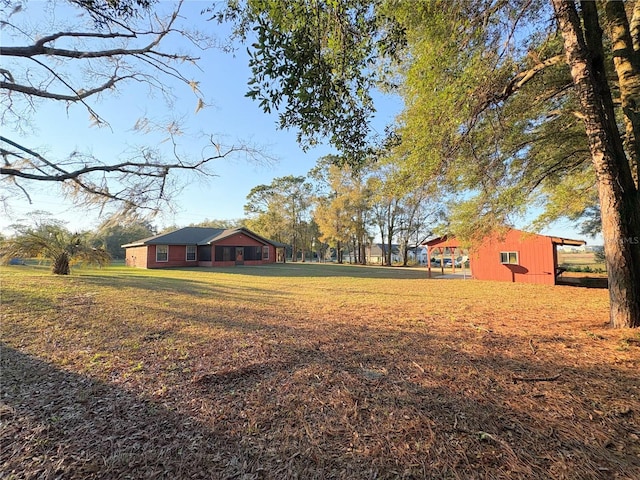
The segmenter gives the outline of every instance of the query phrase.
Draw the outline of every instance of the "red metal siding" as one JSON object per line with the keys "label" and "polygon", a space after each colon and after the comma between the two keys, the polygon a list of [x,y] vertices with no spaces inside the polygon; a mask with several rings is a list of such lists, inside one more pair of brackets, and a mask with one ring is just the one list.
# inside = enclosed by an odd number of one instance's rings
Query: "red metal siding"
{"label": "red metal siding", "polygon": [[[554,246],[550,237],[526,233],[516,230],[510,230],[503,239],[494,236],[486,239],[478,247],[474,249],[471,255],[471,268],[474,278],[482,280],[492,280],[514,282],[545,284],[555,284]],[[516,251],[519,255],[519,265],[505,265],[500,263],[500,253],[509,251]]]}

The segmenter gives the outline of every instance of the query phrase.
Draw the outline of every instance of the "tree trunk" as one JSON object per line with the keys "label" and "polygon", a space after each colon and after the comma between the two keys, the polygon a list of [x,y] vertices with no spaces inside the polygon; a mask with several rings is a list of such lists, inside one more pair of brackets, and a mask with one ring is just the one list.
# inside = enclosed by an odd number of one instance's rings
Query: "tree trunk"
{"label": "tree trunk", "polygon": [[386,258],[384,249],[385,241],[384,226],[381,225],[380,229],[381,235],[381,251],[380,264],[384,266],[385,260]]}
{"label": "tree trunk", "polygon": [[620,92],[620,100],[624,116],[625,130],[625,147],[631,159],[632,172],[636,188],[638,188],[638,179],[640,168],[640,63],[639,54],[634,48],[624,2],[608,0],[606,4],[606,17],[612,45],[614,66],[617,75]]}
{"label": "tree trunk", "polygon": [[408,264],[408,243],[409,243],[407,238],[405,238],[402,243],[403,245],[402,251],[403,253],[403,265],[405,268]]}
{"label": "tree trunk", "polygon": [[62,252],[60,255],[54,258],[54,262],[52,268],[52,273],[59,275],[70,275],[70,260],[68,252]]}
{"label": "tree trunk", "polygon": [[635,1],[634,7],[632,16],[630,24],[630,32],[634,51],[639,53],[640,49],[640,2]]}
{"label": "tree trunk", "polygon": [[387,229],[387,243],[383,246],[384,250],[385,262],[387,266],[391,266],[392,264],[391,247],[394,233],[395,229],[394,220],[389,212],[388,218]]}
{"label": "tree trunk", "polygon": [[[602,228],[609,281],[610,311],[610,322],[613,327],[640,327],[640,222],[639,218],[640,204],[630,168],[615,121],[615,114],[610,92],[604,74],[604,65],[602,57],[596,49],[602,49],[602,41],[593,42],[600,35],[595,3],[583,2],[585,33],[582,29],[574,1],[552,0],[557,19],[562,33],[567,60],[580,102],[593,165],[596,173],[602,217]],[[589,39],[588,46],[585,38]]]}

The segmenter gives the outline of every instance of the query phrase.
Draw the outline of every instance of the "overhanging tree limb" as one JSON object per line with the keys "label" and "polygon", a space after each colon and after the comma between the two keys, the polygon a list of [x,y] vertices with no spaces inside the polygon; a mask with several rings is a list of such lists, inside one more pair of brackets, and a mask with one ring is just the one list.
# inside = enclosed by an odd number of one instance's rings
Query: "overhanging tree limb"
{"label": "overhanging tree limb", "polygon": [[0,81],[0,89],[2,89],[22,93],[31,96],[35,96],[48,99],[66,101],[79,101],[98,93],[113,87],[118,82],[129,79],[134,78],[133,74],[128,76],[116,77],[112,77],[105,83],[99,86],[89,90],[83,90],[77,91],[72,95],[68,95],[50,92],[36,88],[31,86],[21,85],[15,83]]}
{"label": "overhanging tree limb", "polygon": [[170,81],[176,80],[189,88],[197,99],[199,109],[205,104],[197,82],[187,77],[184,65],[197,66],[198,57],[188,52],[166,50],[172,37],[180,37],[202,51],[215,46],[208,36],[188,31],[185,23],[179,21],[182,2],[178,2],[164,19],[149,9],[151,3],[144,0],[78,0],[71,2],[92,15],[85,26],[68,28],[59,23],[51,33],[37,28],[30,32],[28,23],[21,23],[20,15],[28,15],[23,7],[3,23],[7,37],[0,47],[3,64],[0,70],[0,100],[5,108],[2,112],[3,126],[8,126],[0,138],[0,154],[3,159],[0,176],[6,187],[15,188],[30,198],[26,191],[33,182],[58,183],[80,203],[101,204],[112,201],[122,202],[126,211],[144,207],[157,208],[160,202],[166,205],[176,186],[170,172],[185,171],[211,176],[211,162],[235,154],[244,154],[251,158],[267,158],[254,148],[245,144],[222,146],[211,137],[200,155],[193,156],[179,148],[176,138],[182,132],[173,122],[167,126],[143,122],[147,128],[137,130],[149,134],[160,133],[167,134],[173,148],[165,153],[156,138],[152,141],[157,147],[135,147],[129,158],[112,161],[81,152],[74,152],[66,156],[45,154],[42,150],[19,140],[28,121],[23,106],[35,113],[40,101],[82,104],[94,122],[107,123],[89,100],[103,93],[122,88],[130,82],[146,84],[171,99],[174,86]]}
{"label": "overhanging tree limb", "polygon": [[474,109],[475,118],[488,108],[506,100],[516,93],[540,73],[549,67],[563,63],[565,59],[563,55],[556,55],[538,63],[531,68],[521,71],[510,79],[501,91],[491,93],[483,98],[477,104]]}
{"label": "overhanging tree limb", "polygon": [[[120,202],[124,212],[132,212],[140,208],[155,211],[160,203],[166,202],[169,198],[167,188],[170,174],[174,171],[188,171],[207,176],[215,175],[207,168],[210,163],[241,153],[253,158],[266,158],[261,152],[247,145],[222,146],[210,139],[214,154],[204,155],[195,161],[185,161],[178,152],[176,140],[171,137],[174,147],[172,153],[175,161],[169,162],[156,152],[146,149],[139,152],[136,157],[141,160],[130,160],[109,164],[96,163],[98,159],[92,158],[87,159],[70,157],[65,161],[51,161],[33,150],[1,135],[0,140],[14,149],[2,148],[0,152],[4,158],[4,164],[0,169],[0,177],[5,180],[10,180],[24,191],[24,187],[17,184],[16,179],[28,181],[66,183],[74,196],[79,196],[89,203],[104,205],[110,201]],[[123,186],[117,192],[110,188],[111,180]],[[78,164],[82,165],[75,168],[62,168],[66,162],[71,167]]]}

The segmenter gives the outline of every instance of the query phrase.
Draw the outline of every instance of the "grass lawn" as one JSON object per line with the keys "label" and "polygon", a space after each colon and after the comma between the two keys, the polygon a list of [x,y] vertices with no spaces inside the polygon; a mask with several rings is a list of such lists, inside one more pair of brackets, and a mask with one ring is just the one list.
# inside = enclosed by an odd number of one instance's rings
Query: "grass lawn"
{"label": "grass lawn", "polygon": [[0,478],[66,479],[109,478],[359,479],[380,478],[497,479],[501,478],[640,479],[640,332],[609,330],[607,290],[458,280],[426,279],[425,270],[289,263],[285,265],[223,269],[138,270],[121,267],[75,270],[70,277],[53,277],[44,266],[3,267],[1,271],[1,415]]}

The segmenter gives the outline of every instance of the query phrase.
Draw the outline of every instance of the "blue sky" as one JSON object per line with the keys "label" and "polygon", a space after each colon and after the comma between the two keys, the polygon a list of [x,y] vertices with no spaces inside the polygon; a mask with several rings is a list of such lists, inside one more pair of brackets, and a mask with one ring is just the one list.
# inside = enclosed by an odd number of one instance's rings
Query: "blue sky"
{"label": "blue sky", "polygon": [[[170,225],[181,226],[209,219],[233,219],[242,217],[247,194],[254,186],[270,183],[276,177],[288,175],[304,175],[314,166],[318,158],[334,151],[328,146],[323,144],[304,153],[296,141],[296,132],[279,130],[277,126],[277,116],[263,113],[257,103],[245,97],[250,71],[245,47],[240,46],[233,54],[214,49],[198,52],[200,69],[181,67],[186,76],[200,82],[200,89],[208,106],[195,114],[197,99],[186,85],[167,80],[175,100],[174,105],[167,105],[159,94],[139,85],[129,84],[114,95],[108,94],[90,102],[93,108],[110,123],[110,128],[91,127],[85,107],[78,105],[67,106],[58,102],[40,102],[32,118],[29,134],[19,134],[3,128],[6,135],[47,154],[49,158],[60,158],[75,150],[89,152],[101,158],[116,158],[136,144],[158,144],[170,153],[169,143],[161,144],[162,136],[143,136],[131,130],[137,119],[143,116],[151,118],[160,123],[178,119],[186,133],[180,139],[182,154],[197,156],[208,142],[204,137],[213,134],[216,139],[228,144],[250,143],[275,160],[271,161],[249,161],[242,155],[216,162],[213,167],[216,177],[206,178],[184,175],[177,179],[184,187],[174,202],[174,212],[166,211],[154,220],[161,228]],[[30,185],[28,189],[34,203],[29,204],[26,198],[17,198],[11,202],[10,214],[0,218],[0,228],[6,230],[9,225],[24,218],[34,210],[47,210],[56,218],[66,221],[70,229],[87,230],[100,222],[99,212],[73,206],[55,185]],[[213,2],[190,1],[183,5],[182,12],[189,26],[223,40],[227,39],[228,27],[209,21],[199,13]],[[375,123],[381,132],[401,107],[399,98],[380,98],[380,110]],[[45,2],[30,1],[20,15],[33,21],[49,17],[44,10]],[[59,2],[56,12],[57,19],[76,14]],[[179,51],[187,45],[175,38],[163,49]],[[167,9],[170,2],[159,5]]]}
{"label": "blue sky", "polygon": [[[241,156],[216,162],[213,169],[217,176],[209,179],[185,175],[178,179],[184,187],[174,202],[174,211],[166,211],[155,219],[156,225],[161,228],[172,225],[182,226],[208,219],[233,219],[242,217],[247,194],[255,185],[272,183],[273,178],[288,175],[304,175],[313,167],[318,158],[333,151],[328,145],[321,145],[304,153],[295,140],[296,132],[277,130],[277,116],[264,114],[257,103],[245,97],[250,72],[245,48],[241,46],[233,54],[214,49],[200,52],[199,70],[187,67],[182,68],[187,77],[197,80],[208,107],[195,114],[196,98],[187,86],[173,81],[167,82],[176,101],[169,106],[159,94],[139,85],[131,84],[91,102],[92,107],[109,122],[110,128],[91,127],[86,110],[80,105],[67,106],[56,102],[40,102],[31,120],[31,130],[24,135],[2,128],[7,137],[19,139],[22,143],[46,152],[50,158],[62,157],[75,150],[90,152],[101,158],[117,158],[135,145],[152,144],[169,150],[169,143],[163,143],[159,135],[142,136],[131,128],[141,116],[149,117],[160,123],[178,119],[186,133],[180,140],[182,154],[198,156],[206,142],[203,136],[212,134],[224,143],[250,142],[274,158],[274,162],[249,162]],[[10,205],[10,215],[0,216],[0,229],[6,231],[9,225],[27,217],[33,210],[46,210],[73,230],[91,229],[103,220],[98,211],[74,206],[65,200],[61,190],[56,185],[29,185],[33,205],[24,198],[15,198]],[[199,12],[211,5],[210,1],[189,1],[183,7],[183,15],[189,26],[224,40],[227,36],[228,28],[206,20]],[[373,128],[381,132],[401,109],[399,98],[379,95],[377,99],[377,113]],[[45,2],[29,1],[21,15],[33,22],[48,18]],[[545,232],[576,238],[580,237],[569,222],[561,222]],[[75,22],[75,14],[59,2],[55,12],[56,18]],[[163,48],[167,50],[186,48],[181,40],[174,39]],[[169,8],[171,3],[160,3],[160,8]]]}

